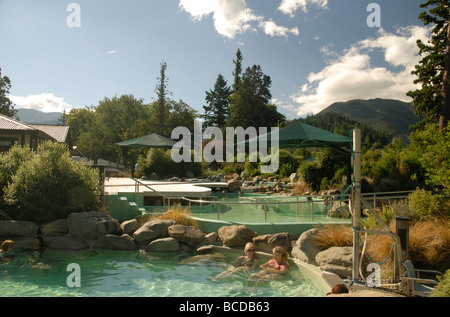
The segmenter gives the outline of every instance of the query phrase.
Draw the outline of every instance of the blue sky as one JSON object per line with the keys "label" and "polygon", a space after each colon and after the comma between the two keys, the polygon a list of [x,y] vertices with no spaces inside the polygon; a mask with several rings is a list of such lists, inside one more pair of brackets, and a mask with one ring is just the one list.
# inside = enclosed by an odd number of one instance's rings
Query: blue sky
{"label": "blue sky", "polygon": [[[243,52],[243,68],[256,64],[272,79],[272,102],[290,119],[320,111],[334,102],[353,99],[388,98],[410,101],[405,93],[414,87],[411,71],[419,59],[415,43],[418,38],[426,40],[430,31],[417,19],[422,9],[418,6],[425,0],[215,0],[57,0],[0,0],[0,69],[12,82],[10,98],[18,108],[26,107],[49,112],[95,105],[104,98],[130,94],[149,103],[156,99],[155,89],[161,61],[167,62],[168,87],[174,100],[181,99],[202,114],[205,103],[205,91],[212,89],[219,72],[232,84],[233,59],[238,48]],[[366,22],[369,15],[367,8],[370,3],[379,4],[382,27],[369,27]],[[76,3],[75,9],[68,5]]]}

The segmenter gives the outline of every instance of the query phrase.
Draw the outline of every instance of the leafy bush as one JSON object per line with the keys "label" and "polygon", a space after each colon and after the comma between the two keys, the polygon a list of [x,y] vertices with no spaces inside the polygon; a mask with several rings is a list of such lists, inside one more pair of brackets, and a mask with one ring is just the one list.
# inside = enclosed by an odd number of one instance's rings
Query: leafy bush
{"label": "leafy bush", "polygon": [[408,196],[409,203],[409,207],[414,211],[415,216],[419,219],[428,219],[435,216],[442,216],[449,215],[449,212],[441,202],[438,197],[432,195],[432,193],[425,190],[417,190]]}
{"label": "leafy bush", "polygon": [[320,152],[319,151],[317,159],[312,162],[307,161],[302,163],[298,168],[297,172],[302,180],[315,191],[319,191],[321,189],[328,189],[332,187],[341,187],[342,177],[347,171],[346,158],[343,154],[331,149],[327,149]]}
{"label": "leafy bush", "polygon": [[16,145],[14,145],[9,151],[4,153],[0,153],[0,194],[3,195],[3,190],[8,184],[11,180],[13,175],[15,175],[21,164],[25,162],[30,160],[36,154],[30,148],[26,148]]}
{"label": "leafy bush", "polygon": [[14,145],[8,152],[0,153],[0,206],[1,216],[6,219],[11,219],[10,215],[4,211],[8,206],[3,198],[5,189],[11,181],[13,176],[17,171],[22,163],[27,161],[31,159],[35,153],[29,148],[24,148],[20,146]]}
{"label": "leafy bush", "polygon": [[[72,159],[66,145],[55,143],[49,141],[40,145],[30,159],[14,163],[18,167],[16,172],[11,177],[11,181],[5,189],[4,196],[8,213],[13,219],[32,221],[40,224],[58,219],[67,217],[68,213],[96,208],[98,203],[97,191],[99,186],[99,176],[96,171],[87,166]],[[12,151],[20,152],[16,148]]]}
{"label": "leafy bush", "polygon": [[434,291],[430,294],[430,297],[450,297],[450,269],[444,273],[444,278],[440,279],[439,284],[435,287]]}
{"label": "leafy bush", "polygon": [[282,164],[279,169],[279,176],[282,177],[288,177],[297,170],[289,163],[285,163],[287,164]]}
{"label": "leafy bush", "polygon": [[202,163],[196,162],[193,161],[193,151],[191,154],[191,162],[183,162],[177,163],[173,161],[170,150],[159,149],[157,148],[153,148],[148,151],[146,159],[140,159],[139,163],[141,167],[140,169],[144,174],[148,176],[155,172],[160,178],[172,176],[185,177],[188,171],[192,172],[196,176],[202,175]]}

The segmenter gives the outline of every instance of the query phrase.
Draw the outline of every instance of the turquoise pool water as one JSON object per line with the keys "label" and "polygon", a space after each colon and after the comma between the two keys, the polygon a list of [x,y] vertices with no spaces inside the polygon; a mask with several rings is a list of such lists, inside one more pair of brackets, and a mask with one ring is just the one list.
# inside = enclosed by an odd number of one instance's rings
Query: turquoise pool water
{"label": "turquoise pool water", "polygon": [[[0,262],[0,281],[2,288],[0,295],[5,297],[38,296],[48,297],[61,296],[110,297],[150,296],[155,297],[274,297],[316,297],[325,295],[307,280],[297,268],[292,268],[288,278],[256,284],[248,282],[248,275],[238,274],[229,279],[214,281],[210,278],[224,271],[235,257],[235,255],[224,255],[220,253],[206,256],[196,256],[186,253],[166,254],[162,253],[152,254],[142,251],[121,251],[89,250],[73,252],[46,250],[39,259],[26,252],[16,252],[17,257],[9,262]],[[67,281],[74,272],[67,267],[72,263],[78,264],[80,269],[80,287],[69,287]]]}
{"label": "turquoise pool water", "polygon": [[213,204],[206,206],[195,206],[190,208],[193,215],[199,218],[245,223],[307,223],[311,222],[320,223],[340,223],[348,221],[350,223],[350,219],[342,219],[327,216],[328,212],[331,207],[331,203],[328,205],[321,201],[305,203],[305,197],[287,196],[245,195],[240,198],[235,194],[228,194],[224,199],[217,194],[217,201],[221,203],[219,208],[219,204]]}

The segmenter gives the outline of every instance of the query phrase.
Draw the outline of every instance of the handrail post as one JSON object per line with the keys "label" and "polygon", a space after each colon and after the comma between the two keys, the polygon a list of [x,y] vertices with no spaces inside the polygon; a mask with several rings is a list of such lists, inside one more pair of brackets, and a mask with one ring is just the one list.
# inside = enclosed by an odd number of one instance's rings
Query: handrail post
{"label": "handrail post", "polygon": [[[398,282],[400,280],[401,276],[402,263],[408,259],[408,254],[409,250],[408,246],[409,242],[409,217],[404,217],[399,216],[395,218],[395,223],[396,233],[400,241],[400,245],[396,244],[395,245],[396,250],[395,254],[394,269],[394,282]],[[401,259],[397,259],[399,255],[401,255]]]}
{"label": "handrail post", "polygon": [[361,255],[360,254],[360,233],[359,231],[361,223],[361,202],[360,198],[361,192],[361,129],[353,129],[353,148],[352,150],[354,158],[353,159],[353,187],[352,191],[351,200],[353,235],[353,254],[352,273],[352,277],[353,281],[359,280],[359,264]]}
{"label": "handrail post", "polygon": [[265,223],[267,223],[267,205],[265,202],[264,207],[264,213]]}

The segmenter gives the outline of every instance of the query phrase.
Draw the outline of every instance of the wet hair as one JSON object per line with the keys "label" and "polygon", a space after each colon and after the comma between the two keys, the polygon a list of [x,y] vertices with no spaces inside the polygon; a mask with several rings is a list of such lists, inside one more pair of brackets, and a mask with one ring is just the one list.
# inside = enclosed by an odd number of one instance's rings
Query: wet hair
{"label": "wet hair", "polygon": [[279,246],[277,246],[273,248],[273,254],[278,253],[282,255],[282,259],[287,262],[289,258],[289,255],[288,254],[283,247]]}
{"label": "wet hair", "polygon": [[331,292],[327,293],[327,295],[332,294],[338,294],[349,293],[349,291],[346,285],[344,284],[337,284],[332,288]]}
{"label": "wet hair", "polygon": [[14,246],[15,245],[14,241],[10,240],[6,240],[2,243],[1,247],[1,251],[3,252],[7,252],[11,250]]}
{"label": "wet hair", "polygon": [[254,250],[254,246],[253,243],[249,242],[247,242],[245,246],[244,251],[245,253],[248,249],[253,248]]}
{"label": "wet hair", "polygon": [[41,237],[43,236],[37,235],[32,239],[36,239],[39,240],[40,244],[40,246],[43,246],[44,242],[43,238]]}

